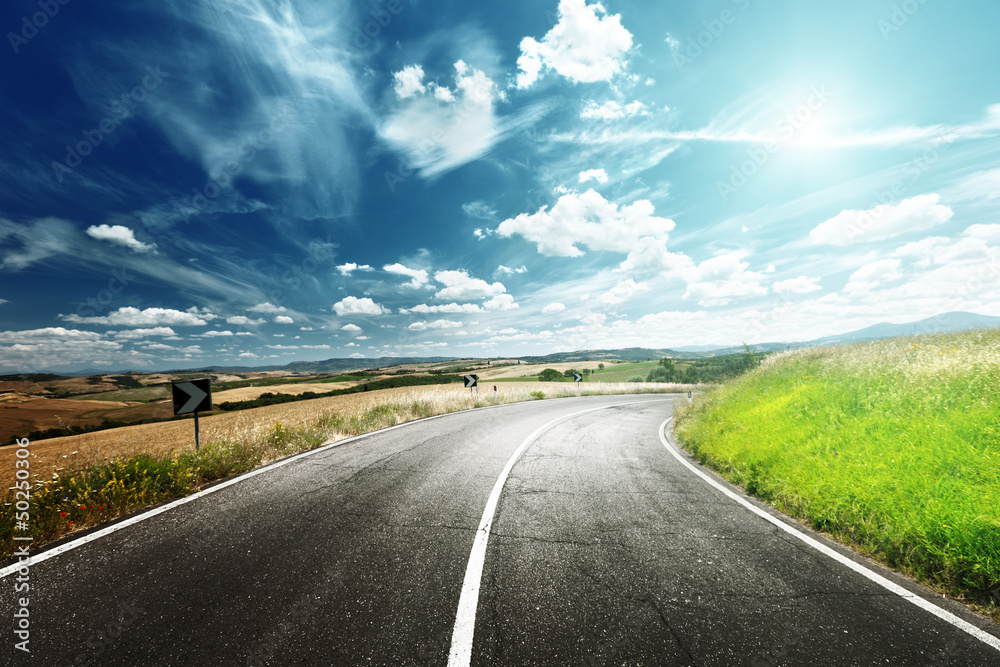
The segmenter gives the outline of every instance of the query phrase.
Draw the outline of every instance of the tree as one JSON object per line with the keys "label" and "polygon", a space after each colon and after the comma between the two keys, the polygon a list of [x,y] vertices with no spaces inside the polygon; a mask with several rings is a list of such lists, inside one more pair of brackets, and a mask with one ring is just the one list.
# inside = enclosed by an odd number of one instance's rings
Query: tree
{"label": "tree", "polygon": [[662,366],[656,366],[649,371],[646,380],[648,382],[661,382],[668,383],[674,381],[674,374],[672,368],[670,372]]}
{"label": "tree", "polygon": [[573,377],[579,372],[575,369],[569,369],[565,371],[564,371],[563,375],[568,378],[572,378]]}
{"label": "tree", "polygon": [[582,370],[582,374],[585,376],[591,374],[593,370],[589,369],[586,368]]}
{"label": "tree", "polygon": [[644,382],[643,378],[640,376],[633,376],[628,379],[627,382],[632,383],[640,383]]}
{"label": "tree", "polygon": [[692,365],[687,367],[684,374],[683,379],[685,383],[691,384],[695,384],[699,382],[699,377],[698,372],[694,365]]}
{"label": "tree", "polygon": [[658,368],[652,370],[663,369],[664,375],[667,379],[661,381],[672,382],[678,379],[679,374],[672,359],[666,358],[662,358],[659,362]]}
{"label": "tree", "polygon": [[603,363],[599,363],[598,365],[598,369],[600,370],[604,370],[605,366]]}
{"label": "tree", "polygon": [[561,379],[562,375],[556,369],[548,368],[540,372],[538,375],[539,380],[545,382],[557,381]]}

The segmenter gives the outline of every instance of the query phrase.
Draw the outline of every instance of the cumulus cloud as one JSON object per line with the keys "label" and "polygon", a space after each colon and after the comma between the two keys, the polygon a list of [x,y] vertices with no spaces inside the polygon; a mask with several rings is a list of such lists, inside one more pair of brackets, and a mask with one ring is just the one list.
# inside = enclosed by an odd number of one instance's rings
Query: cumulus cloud
{"label": "cumulus cloud", "polygon": [[434,295],[437,299],[460,301],[470,301],[480,299],[487,299],[506,292],[505,286],[500,281],[490,284],[483,280],[471,277],[466,271],[437,271],[434,276],[437,281],[445,286]]}
{"label": "cumulus cloud", "polygon": [[497,229],[499,236],[510,237],[516,234],[537,244],[539,252],[545,255],[574,257],[585,254],[576,245],[585,245],[593,250],[607,250],[629,254],[644,236],[662,240],[676,226],[672,220],[656,217],[654,207],[648,200],[641,200],[620,208],[592,189],[581,194],[573,192],[562,195],[552,208],[544,206],[533,214],[522,214],[502,222]]}
{"label": "cumulus cloud", "polygon": [[897,258],[891,258],[868,263],[855,271],[849,278],[844,290],[855,295],[866,293],[876,289],[888,283],[893,282],[903,277],[902,264],[901,260]]}
{"label": "cumulus cloud", "polygon": [[357,315],[377,315],[386,314],[390,312],[389,310],[376,303],[371,299],[366,297],[362,298],[358,298],[349,296],[334,304],[333,308],[338,316]]}
{"label": "cumulus cloud", "polygon": [[579,183],[584,183],[590,180],[592,180],[603,184],[608,182],[608,176],[605,170],[602,168],[600,169],[590,169],[579,173]]}
{"label": "cumulus cloud", "polygon": [[410,314],[408,313],[421,314],[454,313],[475,313],[482,312],[482,308],[478,304],[468,303],[463,304],[453,303],[448,304],[436,305],[420,304],[409,309],[403,308],[398,309],[401,314]]}
{"label": "cumulus cloud", "polygon": [[224,330],[221,331],[217,330],[210,330],[199,335],[205,337],[230,337],[235,335],[232,331]]}
{"label": "cumulus cloud", "polygon": [[505,275],[522,274],[527,272],[528,270],[525,265],[515,268],[511,268],[503,265],[499,265],[497,269],[496,273]]}
{"label": "cumulus cloud", "polygon": [[348,324],[341,327],[341,330],[353,333],[357,333],[362,331],[362,328],[360,326],[353,324]]}
{"label": "cumulus cloud", "polygon": [[619,282],[616,286],[601,296],[599,302],[612,305],[620,304],[636,295],[649,291],[650,287],[647,283],[638,283],[631,279]]}
{"label": "cumulus cloud", "polygon": [[293,324],[294,320],[288,316],[280,315],[274,318],[274,322],[280,324]]}
{"label": "cumulus cloud", "polygon": [[79,324],[101,324],[122,326],[145,327],[162,325],[171,326],[202,326],[216,316],[205,313],[184,312],[171,309],[155,308],[140,309],[133,307],[122,307],[106,316],[99,316],[83,317],[75,314],[65,315],[60,314],[59,318],[66,321]]}
{"label": "cumulus cloud", "polygon": [[748,271],[749,263],[743,261],[737,253],[725,253],[697,265],[688,277],[688,286],[683,298],[688,299],[696,299],[701,306],[706,307],[727,305],[736,299],[755,296],[762,296],[767,293],[767,288],[762,285],[766,275],[759,272]]}
{"label": "cumulus cloud", "polygon": [[544,314],[552,314],[564,311],[565,309],[565,305],[558,302],[554,302],[543,307],[541,312]]}
{"label": "cumulus cloud", "polygon": [[803,294],[821,290],[823,288],[818,284],[819,278],[810,278],[806,276],[798,276],[798,277],[773,283],[772,288],[775,293],[782,294]]}
{"label": "cumulus cloud", "polygon": [[264,324],[267,321],[263,319],[252,319],[245,316],[233,316],[226,318],[226,322],[230,324],[252,326]]}
{"label": "cumulus cloud", "polygon": [[129,248],[137,252],[143,253],[152,251],[156,248],[155,244],[146,244],[141,242],[136,239],[132,230],[127,227],[120,225],[112,225],[102,224],[95,226],[91,226],[85,231],[88,235],[96,239],[106,241]]}
{"label": "cumulus cloud", "polygon": [[152,336],[175,336],[174,330],[168,327],[157,327],[153,328],[146,328],[108,332],[118,339],[132,340],[144,338]]}
{"label": "cumulus cloud", "polygon": [[265,302],[246,309],[250,312],[256,312],[268,314],[272,314],[284,312],[288,309],[282,306],[275,306],[269,302]]}
{"label": "cumulus cloud", "polygon": [[[493,104],[498,96],[495,84],[483,71],[473,68],[460,59],[455,65],[454,90],[435,85],[416,87],[413,82],[415,74],[404,75],[405,83],[397,86],[397,92],[402,91],[409,94],[400,98],[401,105],[380,128],[380,136],[396,150],[406,155],[409,163],[425,177],[430,177],[479,158],[492,148],[500,134]],[[389,182],[392,189],[398,180]],[[434,93],[445,89],[448,94]]]}
{"label": "cumulus cloud", "polygon": [[651,114],[644,103],[636,101],[623,105],[613,100],[611,100],[599,105],[595,101],[591,100],[580,113],[580,117],[584,119],[594,119],[606,121],[616,120],[629,117],[642,116],[647,116]]}
{"label": "cumulus cloud", "polygon": [[609,80],[616,74],[623,70],[626,56],[632,45],[632,34],[621,25],[620,15],[609,15],[600,3],[588,5],[585,0],[560,0],[558,23],[540,40],[526,36],[520,43],[520,55],[517,61],[519,71],[515,85],[522,89],[531,87],[548,67],[574,83],[586,83]]}
{"label": "cumulus cloud", "polygon": [[349,275],[354,271],[374,271],[373,267],[366,265],[359,265],[355,263],[346,263],[341,265],[337,265],[336,268],[340,273],[342,275]]}
{"label": "cumulus cloud", "polygon": [[458,328],[463,326],[461,322],[441,319],[429,322],[415,322],[407,327],[410,330],[418,331],[431,330],[436,330]]}
{"label": "cumulus cloud", "polygon": [[810,238],[814,244],[844,246],[861,242],[882,240],[910,232],[924,230],[946,223],[952,218],[953,212],[950,207],[939,204],[939,194],[929,194],[906,199],[895,205],[881,204],[870,210],[860,211],[851,209],[843,211],[836,216],[825,221],[810,231]]}
{"label": "cumulus cloud", "polygon": [[483,308],[488,311],[503,310],[509,310],[519,308],[519,304],[515,303],[513,296],[509,294],[500,294],[488,300],[483,303]]}
{"label": "cumulus cloud", "polygon": [[423,287],[428,283],[429,275],[426,270],[409,268],[399,263],[384,266],[383,270],[389,273],[406,276],[412,279],[407,283],[404,286],[416,289]]}
{"label": "cumulus cloud", "polygon": [[426,87],[423,83],[424,73],[423,68],[419,65],[411,65],[405,67],[400,71],[394,73],[394,88],[398,98],[403,99],[407,99],[415,95],[425,93]]}

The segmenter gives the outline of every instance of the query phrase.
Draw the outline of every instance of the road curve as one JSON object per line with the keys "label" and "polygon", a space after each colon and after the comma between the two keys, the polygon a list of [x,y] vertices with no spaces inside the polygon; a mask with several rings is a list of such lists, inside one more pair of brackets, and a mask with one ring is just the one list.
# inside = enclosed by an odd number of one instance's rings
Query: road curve
{"label": "road curve", "polygon": [[[477,665],[1000,665],[1000,650],[903,599],[805,544],[712,487],[670,454],[659,439],[658,426],[671,415],[671,398],[649,395],[583,397],[498,406],[416,422],[313,453],[40,562],[30,567],[31,657],[14,650],[12,634],[0,649],[3,664],[186,665],[446,665],[452,648],[460,596],[484,509],[500,474],[522,444],[497,500],[477,592],[470,663]],[[997,637],[996,625],[836,546],[835,550]],[[1,580],[0,614],[14,614],[13,575]]]}

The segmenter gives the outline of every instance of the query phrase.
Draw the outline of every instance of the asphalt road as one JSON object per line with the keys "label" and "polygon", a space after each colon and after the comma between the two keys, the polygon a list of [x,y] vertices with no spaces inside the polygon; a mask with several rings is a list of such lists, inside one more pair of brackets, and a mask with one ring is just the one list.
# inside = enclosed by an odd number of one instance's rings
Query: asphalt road
{"label": "asphalt road", "polygon": [[[18,639],[8,632],[0,651],[3,664],[53,665],[447,665],[463,583],[487,500],[510,458],[534,431],[543,429],[511,468],[494,514],[478,591],[471,661],[473,665],[1000,665],[1000,651],[844,566],[748,510],[685,467],[663,446],[657,429],[671,415],[671,400],[653,395],[550,400],[483,409],[417,422],[317,452],[227,487],[30,566],[30,658],[13,648]],[[837,551],[997,637],[997,626],[837,546]],[[13,618],[15,575],[1,579],[0,616]]]}

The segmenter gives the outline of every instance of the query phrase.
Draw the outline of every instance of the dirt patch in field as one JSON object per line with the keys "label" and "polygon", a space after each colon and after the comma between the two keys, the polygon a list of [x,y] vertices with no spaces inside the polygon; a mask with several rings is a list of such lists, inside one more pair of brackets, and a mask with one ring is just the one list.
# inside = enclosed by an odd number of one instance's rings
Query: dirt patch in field
{"label": "dirt patch in field", "polygon": [[266,393],[298,395],[307,392],[323,393],[335,390],[349,388],[355,385],[355,382],[332,382],[330,383],[301,383],[254,387],[248,387],[233,389],[212,393],[212,400],[214,404],[230,401],[236,401],[253,400]]}

